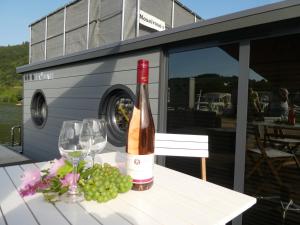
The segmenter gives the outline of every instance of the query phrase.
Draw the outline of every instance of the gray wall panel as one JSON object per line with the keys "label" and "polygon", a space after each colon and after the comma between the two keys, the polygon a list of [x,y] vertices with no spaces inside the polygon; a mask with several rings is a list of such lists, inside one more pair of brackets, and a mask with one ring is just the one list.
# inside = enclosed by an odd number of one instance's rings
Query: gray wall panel
{"label": "gray wall panel", "polygon": [[[51,117],[49,116],[46,123],[42,133],[46,134],[50,134],[54,136],[58,136],[59,134],[59,129],[61,128],[62,124],[65,119],[63,118],[59,118]],[[30,129],[32,131],[36,132],[36,126],[32,123],[31,119],[31,115],[29,114],[24,114],[24,120],[26,124],[26,129]]]}
{"label": "gray wall panel", "polygon": [[66,118],[66,119],[71,117],[73,119],[80,119],[80,120],[84,118],[97,118],[98,113],[97,111],[83,110],[79,110],[57,108],[49,107],[48,110],[49,115],[50,115],[57,118]]}
{"label": "gray wall panel", "polygon": [[50,149],[47,147],[48,148],[43,148],[39,146],[33,145],[29,143],[25,143],[23,148],[27,150],[22,153],[26,156],[29,157],[34,160],[39,162],[40,161],[47,161],[50,159],[59,158],[60,156],[58,150],[53,151],[45,150],[46,149]]}
{"label": "gray wall panel", "polygon": [[[98,112],[99,107],[101,99],[79,99],[81,100],[75,99],[64,99],[54,98],[50,100],[52,101],[47,101],[48,107],[48,112],[51,116],[60,117],[66,117],[66,115],[70,115],[75,116],[74,112],[76,111],[85,113],[86,111],[86,118],[89,114],[89,112]],[[152,114],[158,114],[158,100],[159,99],[155,98],[154,99],[150,99],[150,103]],[[24,114],[26,114],[30,116],[30,105],[24,105]],[[62,115],[61,116],[62,113],[66,113]]]}
{"label": "gray wall panel", "polygon": [[[160,50],[153,50],[138,54],[131,53],[129,54],[77,63],[35,72],[35,75],[40,72],[53,73],[54,80],[36,80],[24,82],[24,150],[25,154],[34,155],[33,159],[51,159],[51,157],[58,155],[57,144],[57,138],[63,121],[76,119],[81,120],[88,117],[98,117],[99,106],[103,93],[114,84],[122,84],[128,86],[135,94],[136,84],[136,68],[137,60],[141,58],[149,59],[152,67],[150,70],[150,79],[149,90],[151,107],[155,124],[157,125],[158,111],[159,68]],[[33,123],[31,119],[30,109],[31,99],[36,89],[40,89],[44,92],[48,106],[48,117],[45,126],[41,129],[37,128]],[[125,149],[109,145],[108,151],[123,151]]]}
{"label": "gray wall panel", "polygon": [[[103,95],[106,90],[112,86],[110,85],[106,85],[108,86],[93,86],[89,87],[67,88],[55,88],[43,89],[44,94],[48,97],[57,98],[61,97],[62,98],[93,98],[91,99],[99,98]],[[153,84],[149,84],[149,97],[152,98],[158,98],[158,83],[151,83]],[[27,98],[31,98],[35,90],[25,90],[24,93],[24,97]],[[133,84],[131,85],[125,85],[129,88],[135,93],[136,86]]]}
{"label": "gray wall panel", "polygon": [[[70,98],[47,98],[47,104],[51,107],[67,108],[72,109],[82,109],[97,110],[101,99],[83,99],[80,101],[76,100],[78,99]],[[30,103],[28,100],[28,104],[26,101],[26,105],[23,105],[25,111],[23,112],[27,112],[30,113]]]}
{"label": "gray wall panel", "polygon": [[[27,90],[44,89],[56,87],[54,88],[69,88],[74,87],[97,86],[101,86],[112,85],[121,83],[130,85],[136,83],[136,70],[127,70],[125,71],[120,71],[116,72],[99,74],[85,75],[78,75],[69,77],[65,77],[61,78],[57,78],[50,80],[39,80],[28,82]],[[149,83],[158,83],[159,77],[154,75],[159,73],[159,68],[150,68],[149,73]]]}
{"label": "gray wall panel", "polygon": [[[35,140],[35,142],[32,142],[32,145],[36,145],[42,147],[47,146],[51,146],[51,149],[57,149],[58,138],[59,134],[55,135],[49,135],[49,133],[43,132],[37,132],[33,129],[28,128],[24,128],[24,134],[25,138],[28,137],[33,137],[31,138]],[[45,151],[47,150],[46,148]]]}
{"label": "gray wall panel", "polygon": [[[24,131],[24,154],[35,160],[47,160],[52,159],[59,156],[57,145],[59,131],[62,123],[66,119],[49,118],[47,123],[50,124],[45,126],[44,130],[37,129],[29,120],[25,123],[27,128]],[[105,152],[114,151],[125,151],[125,147],[118,147],[111,145],[109,142],[107,146]],[[158,115],[153,115],[154,122],[156,128],[157,126],[157,121]],[[74,119],[72,118],[66,118],[69,119]]]}
{"label": "gray wall panel", "polygon": [[[159,67],[159,55],[157,54],[157,50],[153,50],[145,52],[142,56],[134,54],[127,54],[119,55],[117,62],[114,57],[109,57],[104,60],[100,59],[91,60],[88,63],[84,62],[78,62],[72,66],[68,65],[64,65],[56,68],[48,69],[45,71],[43,70],[43,72],[50,72],[53,74],[54,78],[67,77],[71,76],[91,74],[104,73],[115,72],[113,71],[135,70],[136,68],[138,59],[143,58],[148,59],[150,63],[149,67]],[[30,82],[25,81],[26,84]],[[40,69],[37,73],[38,72],[42,72]]]}
{"label": "gray wall panel", "polygon": [[[25,132],[26,134],[28,129],[31,133],[41,133],[45,136],[51,136],[58,137],[59,135],[60,128],[62,127],[63,121],[68,120],[82,120],[83,118],[87,118],[87,116],[86,115],[82,115],[78,116],[71,114],[66,114],[60,117],[48,117],[47,121],[43,129],[39,129],[32,123],[30,114],[24,115],[26,118],[25,122],[26,126]],[[156,128],[157,126],[157,121],[158,115],[153,114],[153,118],[155,125]],[[97,118],[97,116],[94,116],[90,118]],[[42,132],[37,132],[37,130],[39,130]],[[36,141],[36,139],[34,139],[34,144]]]}
{"label": "gray wall panel", "polygon": [[40,161],[56,158],[59,156],[58,146],[57,145],[58,137],[52,136],[42,133],[34,132],[28,129],[24,129],[24,139],[27,140],[36,140],[36,142],[25,142],[24,145],[24,154],[32,159]]}

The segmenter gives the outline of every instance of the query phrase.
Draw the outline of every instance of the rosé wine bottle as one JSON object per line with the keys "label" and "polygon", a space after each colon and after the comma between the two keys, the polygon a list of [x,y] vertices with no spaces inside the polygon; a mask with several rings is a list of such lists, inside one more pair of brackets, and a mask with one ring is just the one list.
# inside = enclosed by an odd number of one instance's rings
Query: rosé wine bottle
{"label": "ros\u00e9 wine bottle", "polygon": [[155,129],[151,111],[150,107],[148,90],[149,68],[149,61],[142,59],[138,61],[137,70],[137,80],[136,97],[135,104],[131,118],[129,123],[127,144],[126,148],[127,156],[127,174],[131,176],[133,180],[133,185],[132,189],[139,191],[147,190],[152,187],[153,183],[153,176],[154,154],[154,141]]}

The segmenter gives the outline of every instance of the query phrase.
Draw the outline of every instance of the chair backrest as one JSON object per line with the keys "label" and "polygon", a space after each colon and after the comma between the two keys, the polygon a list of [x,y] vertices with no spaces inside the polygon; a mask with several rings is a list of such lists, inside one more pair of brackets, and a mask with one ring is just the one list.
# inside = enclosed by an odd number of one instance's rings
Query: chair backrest
{"label": "chair backrest", "polygon": [[191,135],[181,134],[159,133],[155,133],[155,155],[173,156],[194,157],[201,157],[201,178],[206,181],[206,163],[205,158],[208,158],[209,154],[208,147],[208,135]]}
{"label": "chair backrest", "polygon": [[251,143],[255,145],[253,147],[259,150],[263,156],[264,155],[266,158],[267,156],[265,149],[265,142],[264,144],[265,137],[263,137],[261,136],[259,128],[260,128],[259,125],[255,125],[250,123],[248,123],[247,128],[247,145],[251,145],[250,144],[249,142],[253,142]]}

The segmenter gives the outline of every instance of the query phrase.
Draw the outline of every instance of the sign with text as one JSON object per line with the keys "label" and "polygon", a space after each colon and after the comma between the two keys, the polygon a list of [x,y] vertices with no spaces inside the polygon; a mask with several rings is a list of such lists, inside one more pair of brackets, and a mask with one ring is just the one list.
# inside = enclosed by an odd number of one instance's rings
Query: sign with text
{"label": "sign with text", "polygon": [[32,81],[37,80],[51,80],[55,77],[54,76],[53,72],[45,71],[46,72],[42,72],[26,73],[24,75],[24,79],[25,81],[30,80]]}
{"label": "sign with text", "polygon": [[139,21],[139,23],[147,27],[148,27],[157,31],[164,31],[165,29],[165,22],[161,20],[156,17],[153,16],[148,13],[147,13],[142,10],[140,10]]}

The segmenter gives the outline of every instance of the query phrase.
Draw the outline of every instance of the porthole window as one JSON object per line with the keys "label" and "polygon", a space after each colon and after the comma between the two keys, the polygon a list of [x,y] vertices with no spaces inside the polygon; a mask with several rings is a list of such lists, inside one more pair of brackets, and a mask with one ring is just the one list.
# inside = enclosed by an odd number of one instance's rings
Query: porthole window
{"label": "porthole window", "polygon": [[99,117],[104,117],[107,122],[108,132],[108,139],[110,143],[116,146],[125,146],[126,142],[127,131],[129,122],[134,105],[134,101],[135,97],[132,91],[127,87],[123,85],[114,85],[106,91],[102,98],[102,100],[100,104]]}
{"label": "porthole window", "polygon": [[32,98],[31,105],[31,117],[34,124],[39,128],[45,127],[43,126],[45,125],[47,118],[48,110],[45,96],[41,90],[37,90],[33,96]]}

